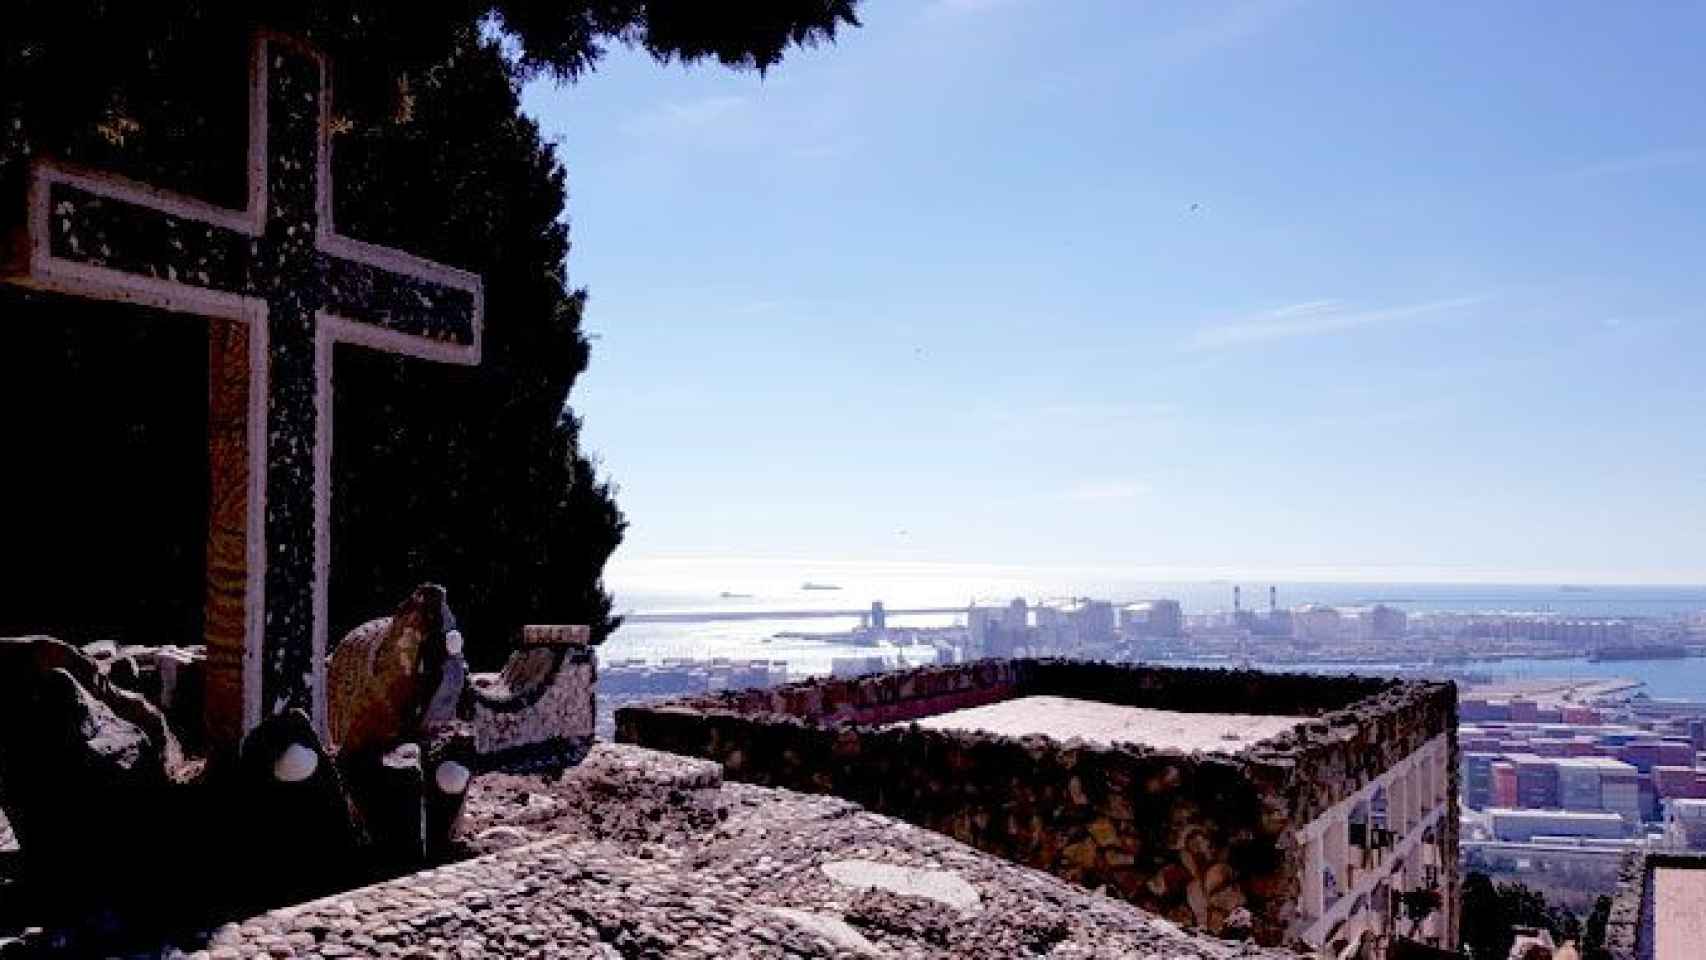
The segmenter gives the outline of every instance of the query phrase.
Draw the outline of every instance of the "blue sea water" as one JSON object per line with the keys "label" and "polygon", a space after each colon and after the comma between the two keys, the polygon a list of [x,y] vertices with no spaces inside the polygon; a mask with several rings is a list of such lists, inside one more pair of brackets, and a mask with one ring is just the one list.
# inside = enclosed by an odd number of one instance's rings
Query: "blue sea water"
{"label": "blue sea water", "polygon": [[[1331,674],[1360,674],[1376,676],[1415,676],[1440,679],[1509,681],[1526,679],[1571,680],[1609,679],[1630,680],[1643,684],[1638,692],[1657,698],[1706,699],[1706,656],[1681,659],[1593,662],[1583,658],[1559,659],[1505,658],[1441,666],[1424,661],[1369,663],[1257,663],[1259,668],[1282,672],[1301,672]],[[1201,665],[1200,661],[1167,661],[1182,666]]]}
{"label": "blue sea water", "polygon": [[1706,658],[1695,657],[1686,659],[1592,662],[1583,659],[1559,660],[1507,659],[1473,663],[1466,668],[1477,673],[1486,673],[1502,679],[1538,678],[1603,679],[1624,678],[1643,683],[1642,691],[1654,697],[1667,698],[1706,699]]}

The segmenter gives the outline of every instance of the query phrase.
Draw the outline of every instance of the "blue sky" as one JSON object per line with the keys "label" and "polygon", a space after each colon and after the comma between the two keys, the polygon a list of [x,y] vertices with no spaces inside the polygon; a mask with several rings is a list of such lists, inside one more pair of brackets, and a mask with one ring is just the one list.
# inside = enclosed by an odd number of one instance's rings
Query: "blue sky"
{"label": "blue sky", "polygon": [[768,75],[659,65],[622,49],[578,86],[533,85],[525,98],[569,166],[572,282],[589,288],[593,363],[571,399],[633,525],[611,578],[685,556],[1115,568],[1171,579],[1226,574],[1301,578],[1706,582],[1706,57],[1706,4],[1682,4],[1309,2],[1171,3],[974,0],[870,3],[838,44],[797,53]]}

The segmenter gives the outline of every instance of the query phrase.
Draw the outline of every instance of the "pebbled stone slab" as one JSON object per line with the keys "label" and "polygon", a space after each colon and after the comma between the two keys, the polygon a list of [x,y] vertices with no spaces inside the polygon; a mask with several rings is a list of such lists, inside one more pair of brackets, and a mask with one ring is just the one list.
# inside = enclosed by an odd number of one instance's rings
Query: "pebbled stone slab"
{"label": "pebbled stone slab", "polygon": [[882,957],[888,955],[839,916],[785,907],[772,907],[770,912],[808,932],[822,937],[833,945],[865,956]]}
{"label": "pebbled stone slab", "polygon": [[903,896],[927,898],[963,912],[974,913],[981,910],[981,899],[977,889],[953,871],[900,866],[863,859],[833,861],[823,864],[820,869],[835,882],[856,889],[878,888]]}

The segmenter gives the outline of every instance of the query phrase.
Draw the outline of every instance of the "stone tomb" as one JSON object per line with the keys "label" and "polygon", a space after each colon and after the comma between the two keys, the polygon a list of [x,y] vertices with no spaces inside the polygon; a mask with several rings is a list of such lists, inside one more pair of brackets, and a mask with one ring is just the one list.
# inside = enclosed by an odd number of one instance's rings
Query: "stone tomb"
{"label": "stone tomb", "polygon": [[1706,889],[1706,871],[1689,868],[1660,866],[1652,874],[1654,931],[1652,940],[1654,960],[1681,960],[1698,955],[1706,939]]}
{"label": "stone tomb", "polygon": [[229,209],[119,177],[42,158],[31,165],[23,234],[0,247],[20,254],[0,267],[0,281],[85,298],[130,303],[209,318],[209,464],[211,479],[206,583],[207,727],[214,744],[230,748],[266,717],[301,708],[322,734],[326,728],[325,684],[334,347],[349,344],[438,362],[476,364],[481,350],[482,287],[476,275],[339,235],[333,221],[331,171],[331,93],[327,63],[316,51],[287,37],[263,34],[253,40],[249,73],[248,198],[244,209]]}
{"label": "stone tomb", "polygon": [[[730,779],[839,796],[936,830],[981,849],[1127,900],[1183,925],[1269,944],[1331,949],[1403,935],[1449,947],[1456,941],[1455,689],[1449,684],[1040,660],[994,660],[703,696],[617,710],[617,740],[719,761]],[[1398,893],[1437,890],[1444,905],[1414,930],[1394,928]]]}

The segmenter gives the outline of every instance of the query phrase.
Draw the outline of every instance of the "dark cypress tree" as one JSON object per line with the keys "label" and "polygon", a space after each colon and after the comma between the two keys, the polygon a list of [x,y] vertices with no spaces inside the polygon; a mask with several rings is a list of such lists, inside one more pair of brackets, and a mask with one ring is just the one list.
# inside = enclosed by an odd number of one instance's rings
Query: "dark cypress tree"
{"label": "dark cypress tree", "polygon": [[1506,955],[1513,939],[1509,920],[1505,914],[1503,901],[1490,878],[1484,873],[1472,871],[1464,879],[1461,889],[1460,938],[1462,948],[1475,960],[1496,960]]}
{"label": "dark cypress tree", "polygon": [[[0,232],[18,223],[27,158],[42,151],[233,206],[241,205],[246,115],[242,81],[247,32],[259,25],[298,34],[322,46],[336,62],[335,211],[340,231],[480,272],[487,290],[485,360],[474,370],[407,361],[339,348],[335,415],[332,624],[334,634],[389,608],[419,580],[448,586],[477,660],[494,661],[518,624],[584,621],[603,635],[615,625],[600,573],[622,536],[624,518],[579,443],[579,422],[565,403],[589,356],[579,321],[587,298],[567,285],[563,167],[518,106],[519,84],[540,72],[568,81],[594,66],[610,41],[639,46],[661,61],[714,59],[732,67],[765,69],[795,45],[831,40],[839,27],[856,25],[853,0],[785,0],[727,5],[685,0],[585,0],[550,4],[507,0],[270,0],[244,5],[184,0],[129,4],[84,0],[22,0],[9,6],[0,46]],[[192,642],[199,629],[201,562],[205,351],[183,323],[106,322],[111,309],[0,289],[0,312],[38,332],[6,358],[0,425],[19,469],[0,480],[0,505],[16,559],[37,548],[0,603],[0,632],[115,633],[132,642]],[[76,384],[78,423],[64,402],[42,409],[62,383]],[[68,535],[80,543],[54,554],[45,545]],[[156,383],[190,386],[157,395]],[[88,445],[104,453],[78,459]]]}
{"label": "dark cypress tree", "polygon": [[1586,921],[1582,944],[1582,960],[1610,960],[1610,955],[1604,944],[1609,915],[1613,899],[1607,895],[1599,895]]}
{"label": "dark cypress tree", "polygon": [[563,171],[533,125],[518,112],[513,78],[495,43],[467,31],[456,54],[410,83],[402,117],[355,127],[340,140],[339,216],[357,236],[470,266],[485,277],[487,323],[482,364],[475,369],[424,364],[351,348],[339,359],[333,570],[345,572],[332,592],[334,623],[342,629],[387,608],[410,583],[433,579],[450,586],[474,656],[492,659],[502,639],[525,620],[611,626],[610,601],[598,583],[604,563],[619,541],[623,522],[611,495],[578,445],[579,425],[563,404],[568,390],[586,366],[589,352],[579,326],[585,296],[567,288],[563,265],[568,250]]}

